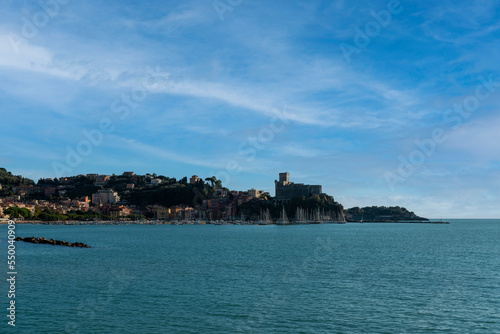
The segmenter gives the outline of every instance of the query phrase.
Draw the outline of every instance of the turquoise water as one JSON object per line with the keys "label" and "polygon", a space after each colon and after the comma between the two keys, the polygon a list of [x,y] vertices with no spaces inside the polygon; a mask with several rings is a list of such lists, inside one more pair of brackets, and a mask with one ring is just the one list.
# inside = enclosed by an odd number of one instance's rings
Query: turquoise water
{"label": "turquoise water", "polygon": [[[405,224],[366,224],[287,226],[54,226],[17,225],[17,236],[42,236],[61,240],[86,242],[94,248],[84,249],[17,243],[16,331],[26,333],[331,333],[500,333],[500,220],[453,220],[451,225]],[[0,226],[2,249],[6,257],[6,226]],[[2,310],[6,309],[8,285],[2,286]],[[2,315],[1,332],[9,332],[6,316]],[[3,273],[8,271],[4,260]]]}

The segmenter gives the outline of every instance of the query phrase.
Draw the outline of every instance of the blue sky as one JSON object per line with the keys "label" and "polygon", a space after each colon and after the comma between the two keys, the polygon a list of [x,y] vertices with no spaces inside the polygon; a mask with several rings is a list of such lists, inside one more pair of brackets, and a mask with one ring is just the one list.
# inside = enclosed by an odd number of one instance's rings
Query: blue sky
{"label": "blue sky", "polygon": [[[496,1],[250,1],[77,1],[71,0],[3,1],[0,16],[0,165],[17,174],[33,178],[92,173],[154,172],[172,177],[217,175],[231,189],[245,190],[253,187],[272,192],[278,172],[289,171],[293,181],[323,185],[324,191],[332,195],[346,207],[373,205],[400,205],[427,217],[500,217],[500,83],[500,7]],[[78,156],[67,161],[73,150]],[[90,142],[84,132],[92,134]]]}

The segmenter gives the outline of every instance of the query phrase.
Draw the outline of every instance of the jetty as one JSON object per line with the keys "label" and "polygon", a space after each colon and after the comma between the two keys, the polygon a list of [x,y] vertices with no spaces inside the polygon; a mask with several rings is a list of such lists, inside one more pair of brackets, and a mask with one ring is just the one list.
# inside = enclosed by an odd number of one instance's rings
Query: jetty
{"label": "jetty", "polygon": [[30,243],[39,244],[46,244],[64,246],[69,247],[90,248],[90,246],[84,243],[77,242],[73,243],[51,239],[50,240],[43,237],[38,238],[34,237],[28,237],[26,238],[18,237],[14,240],[17,241],[22,241]]}

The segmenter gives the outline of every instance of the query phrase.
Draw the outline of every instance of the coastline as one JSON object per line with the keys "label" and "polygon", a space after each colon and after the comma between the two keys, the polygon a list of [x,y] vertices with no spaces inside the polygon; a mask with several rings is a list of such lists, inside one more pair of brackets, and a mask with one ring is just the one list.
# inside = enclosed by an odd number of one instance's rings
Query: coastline
{"label": "coastline", "polygon": [[[267,226],[274,225],[283,226],[314,225],[337,224],[341,225],[346,224],[382,224],[386,223],[391,224],[450,224],[450,222],[440,221],[358,221],[336,222],[331,221],[319,222],[290,222],[285,224],[276,222],[272,222],[266,223],[250,221],[197,221],[179,221],[157,220],[142,220],[134,221],[130,220],[92,221],[74,221],[70,220],[66,221],[49,221],[27,220],[14,220],[16,224],[31,225],[262,225]],[[0,221],[0,225],[8,224],[8,221]]]}

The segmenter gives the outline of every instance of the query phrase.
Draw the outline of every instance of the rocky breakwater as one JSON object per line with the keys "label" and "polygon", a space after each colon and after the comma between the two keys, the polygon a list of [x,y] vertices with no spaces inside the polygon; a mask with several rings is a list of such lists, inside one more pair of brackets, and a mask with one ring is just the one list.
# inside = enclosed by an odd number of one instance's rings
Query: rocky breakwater
{"label": "rocky breakwater", "polygon": [[21,241],[38,244],[46,244],[64,246],[71,247],[90,248],[90,246],[84,243],[77,242],[73,243],[51,239],[50,240],[43,237],[38,238],[34,237],[28,237],[26,238],[18,237],[14,240],[17,241]]}

